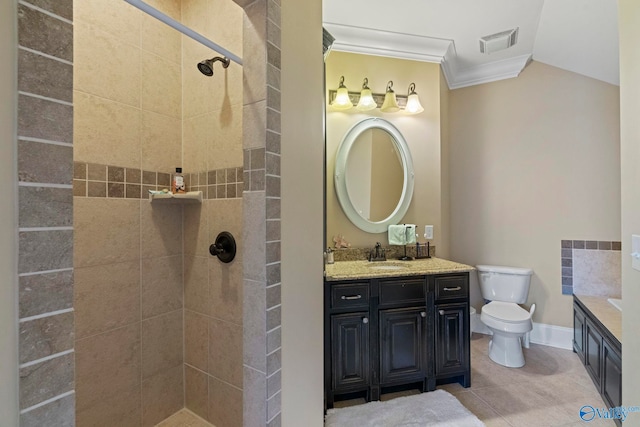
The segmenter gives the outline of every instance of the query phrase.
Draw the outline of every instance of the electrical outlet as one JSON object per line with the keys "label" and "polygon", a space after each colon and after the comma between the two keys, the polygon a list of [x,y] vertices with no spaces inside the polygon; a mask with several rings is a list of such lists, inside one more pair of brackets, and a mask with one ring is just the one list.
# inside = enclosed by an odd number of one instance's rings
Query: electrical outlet
{"label": "electrical outlet", "polygon": [[433,239],[433,225],[425,225],[425,230],[424,235],[425,239]]}

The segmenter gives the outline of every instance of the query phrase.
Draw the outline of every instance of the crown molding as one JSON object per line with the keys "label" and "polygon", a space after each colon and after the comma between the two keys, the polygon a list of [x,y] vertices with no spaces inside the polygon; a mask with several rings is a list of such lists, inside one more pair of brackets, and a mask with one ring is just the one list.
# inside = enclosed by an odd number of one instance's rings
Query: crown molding
{"label": "crown molding", "polygon": [[463,69],[457,68],[457,56],[453,40],[407,34],[325,22],[323,26],[335,39],[331,50],[401,59],[406,59],[440,64],[449,88],[454,89],[517,77],[531,60],[531,55],[529,54]]}
{"label": "crown molding", "polygon": [[[531,60],[532,54],[527,54],[503,60],[488,63],[460,70],[455,70],[455,68],[450,66],[449,62],[445,60],[443,63],[447,63],[447,70],[445,74],[450,89],[455,89],[507,79],[517,77],[520,73],[528,64]],[[453,73],[450,68],[454,68]]]}

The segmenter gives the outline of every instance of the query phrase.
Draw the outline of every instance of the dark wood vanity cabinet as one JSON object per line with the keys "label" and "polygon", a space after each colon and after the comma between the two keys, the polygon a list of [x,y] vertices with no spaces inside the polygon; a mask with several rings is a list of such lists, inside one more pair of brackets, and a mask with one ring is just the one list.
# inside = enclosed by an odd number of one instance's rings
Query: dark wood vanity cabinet
{"label": "dark wood vanity cabinet", "polygon": [[378,400],[383,389],[409,385],[425,391],[434,390],[437,382],[458,381],[467,388],[470,384],[468,272],[452,275],[375,278],[364,281],[325,281],[325,377],[326,407],[332,408],[335,396],[346,397],[361,395],[368,400]]}
{"label": "dark wood vanity cabinet", "polygon": [[[580,358],[592,380],[606,403],[612,408],[622,406],[622,379],[621,344],[574,295],[574,329],[573,350]],[[620,420],[614,420],[617,425],[621,425]]]}

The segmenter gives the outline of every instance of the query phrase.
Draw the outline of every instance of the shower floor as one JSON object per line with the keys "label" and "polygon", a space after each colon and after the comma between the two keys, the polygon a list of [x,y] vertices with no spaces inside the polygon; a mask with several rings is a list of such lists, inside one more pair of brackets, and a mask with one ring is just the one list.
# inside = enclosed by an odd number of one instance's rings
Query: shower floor
{"label": "shower floor", "polygon": [[190,411],[186,409],[182,409],[163,421],[156,425],[155,427],[216,427],[201,418]]}

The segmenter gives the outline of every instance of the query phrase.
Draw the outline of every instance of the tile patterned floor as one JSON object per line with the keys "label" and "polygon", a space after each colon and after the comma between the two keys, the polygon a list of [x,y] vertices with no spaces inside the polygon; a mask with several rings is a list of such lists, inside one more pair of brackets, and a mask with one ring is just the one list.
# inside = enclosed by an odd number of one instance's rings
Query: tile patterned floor
{"label": "tile patterned floor", "polygon": [[[533,344],[530,349],[524,349],[526,364],[521,368],[506,368],[491,361],[488,356],[488,345],[490,337],[482,334],[473,334],[471,344],[472,387],[466,389],[458,384],[439,386],[457,397],[459,401],[485,423],[487,427],[532,427],[563,426],[616,427],[612,420],[594,420],[586,423],[580,419],[578,412],[583,405],[590,405],[597,408],[607,408],[576,354],[571,351]],[[337,402],[336,407],[365,403],[362,398],[349,401]],[[382,396],[382,400],[414,393],[410,391]]]}

